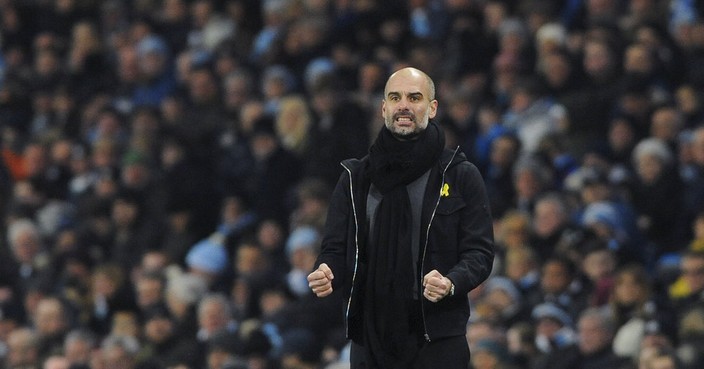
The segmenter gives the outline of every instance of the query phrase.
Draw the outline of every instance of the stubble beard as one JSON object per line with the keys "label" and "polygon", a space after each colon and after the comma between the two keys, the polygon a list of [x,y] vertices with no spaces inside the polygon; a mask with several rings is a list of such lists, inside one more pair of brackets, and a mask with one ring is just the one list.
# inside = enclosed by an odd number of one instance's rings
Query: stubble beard
{"label": "stubble beard", "polygon": [[415,124],[410,127],[399,127],[395,125],[396,120],[399,115],[403,115],[406,116],[410,114],[406,113],[402,114],[398,113],[390,116],[385,117],[385,127],[391,132],[393,136],[400,140],[414,140],[427,128],[429,121],[428,115],[424,115],[419,123],[415,115],[411,115],[411,121]]}

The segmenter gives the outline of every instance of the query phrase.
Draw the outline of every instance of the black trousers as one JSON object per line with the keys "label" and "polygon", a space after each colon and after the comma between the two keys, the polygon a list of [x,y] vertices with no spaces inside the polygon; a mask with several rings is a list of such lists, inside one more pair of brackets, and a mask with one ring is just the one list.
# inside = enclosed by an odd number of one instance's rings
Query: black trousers
{"label": "black trousers", "polygon": [[[414,356],[413,365],[411,369],[465,369],[469,368],[470,354],[466,338],[463,334],[462,336],[450,337],[424,343],[417,353],[407,353]],[[364,349],[362,346],[352,342],[350,356],[351,360],[351,369],[372,369],[365,361]],[[375,369],[384,369],[382,368],[372,368]]]}

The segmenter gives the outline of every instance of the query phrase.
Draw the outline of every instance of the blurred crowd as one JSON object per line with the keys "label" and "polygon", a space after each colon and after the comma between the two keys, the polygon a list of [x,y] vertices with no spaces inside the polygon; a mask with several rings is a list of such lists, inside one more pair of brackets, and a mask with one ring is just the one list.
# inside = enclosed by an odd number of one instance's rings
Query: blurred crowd
{"label": "blurred crowd", "polygon": [[328,369],[349,367],[341,296],[316,299],[305,281],[319,250],[329,197],[347,157],[363,157],[382,124],[380,109],[386,76],[403,66],[416,66],[435,79],[439,103],[437,121],[444,129],[449,147],[460,146],[485,177],[495,224],[496,255],[493,276],[468,296],[474,309],[467,329],[473,369],[677,369],[704,368],[704,72],[704,3],[681,0],[383,0],[0,0],[0,369],[236,369]]}

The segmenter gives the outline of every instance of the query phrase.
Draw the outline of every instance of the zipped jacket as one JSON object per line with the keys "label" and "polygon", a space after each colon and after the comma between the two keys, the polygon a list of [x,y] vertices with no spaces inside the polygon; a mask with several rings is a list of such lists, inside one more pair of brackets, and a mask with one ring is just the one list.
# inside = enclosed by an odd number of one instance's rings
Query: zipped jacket
{"label": "zipped jacket", "polygon": [[[434,269],[450,279],[455,287],[455,293],[434,303],[424,298],[420,289],[416,298],[420,300],[425,340],[430,341],[445,337],[464,335],[470,311],[467,293],[482,283],[491,273],[494,255],[492,219],[484,183],[478,170],[459,150],[445,149],[442,154],[438,164],[431,169],[423,200],[421,215],[418,285],[422,286],[422,277]],[[366,204],[369,185],[363,172],[368,157],[361,159],[349,159],[342,162],[344,169],[331,197],[321,250],[315,267],[325,262],[333,272],[333,291],[342,291],[346,305],[345,310],[346,336],[362,345],[362,312],[366,274],[364,251],[367,236],[366,223]]]}

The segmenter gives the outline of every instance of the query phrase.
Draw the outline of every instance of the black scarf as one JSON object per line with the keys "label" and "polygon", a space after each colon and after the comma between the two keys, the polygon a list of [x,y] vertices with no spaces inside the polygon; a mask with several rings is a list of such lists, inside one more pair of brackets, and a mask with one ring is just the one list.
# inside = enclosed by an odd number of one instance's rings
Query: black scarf
{"label": "black scarf", "polygon": [[368,271],[364,307],[365,334],[364,345],[369,369],[381,369],[410,368],[409,362],[418,348],[418,339],[413,335],[411,318],[418,305],[412,304],[413,296],[414,275],[411,246],[413,229],[411,206],[406,186],[420,177],[438,162],[444,147],[444,134],[436,124],[432,123],[413,141],[399,141],[384,126],[370,150],[367,172],[370,182],[384,195],[376,211],[374,226],[367,248]]}

